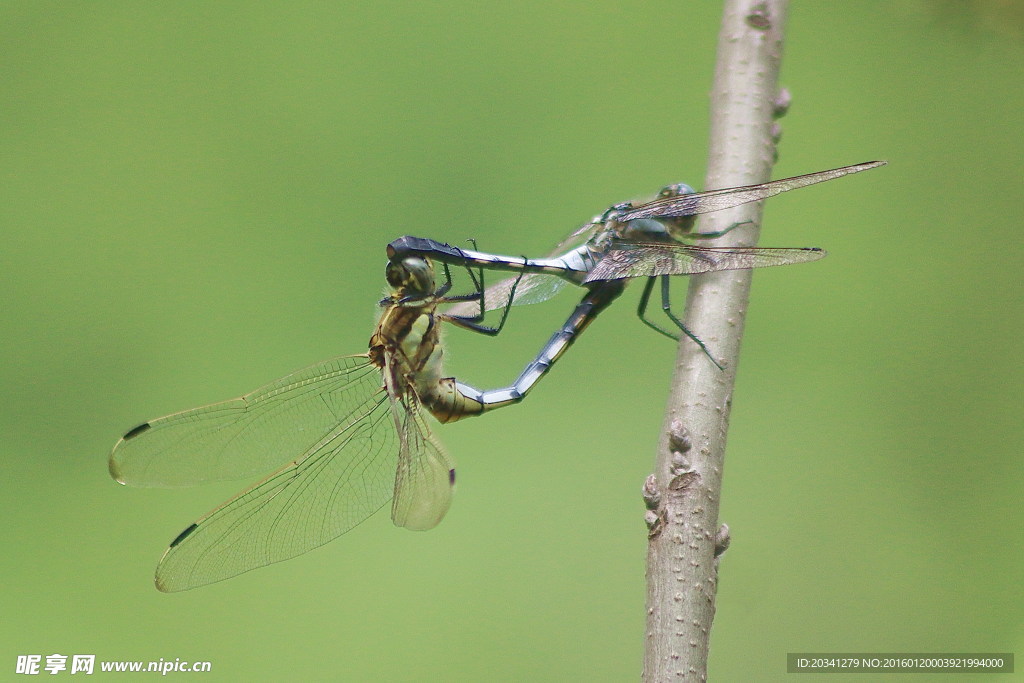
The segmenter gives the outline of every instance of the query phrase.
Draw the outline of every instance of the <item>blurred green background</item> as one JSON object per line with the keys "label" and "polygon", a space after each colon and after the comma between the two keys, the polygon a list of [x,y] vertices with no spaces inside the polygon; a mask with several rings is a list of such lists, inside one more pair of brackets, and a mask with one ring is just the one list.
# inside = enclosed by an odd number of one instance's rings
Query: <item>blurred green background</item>
{"label": "blurred green background", "polygon": [[[383,512],[335,543],[297,559],[192,592],[164,596],[153,589],[151,574],[167,542],[194,519],[249,482],[178,491],[122,489],[107,476],[106,456],[119,435],[140,421],[240,394],[322,358],[365,350],[383,285],[384,244],[409,233],[504,253],[541,255],[574,227],[611,204],[681,180],[700,187],[706,166],[707,106],[721,6],[711,2],[523,3],[176,2],[6,2],[1,6],[0,213],[3,308],[0,350],[4,613],[0,673],[13,675],[16,654],[91,653],[104,660],[210,660],[209,680],[635,681],[642,656],[645,534],[640,487],[653,462],[675,348],[635,320],[636,289],[602,317],[523,405],[436,430],[460,465],[460,489],[446,521],[428,534],[397,530]],[[884,157],[889,167],[770,200],[761,244],[825,246],[831,255],[819,264],[757,272],[734,403],[722,511],[734,541],[723,562],[711,662],[713,680],[782,680],[788,651],[1024,651],[1021,383],[1021,269],[1024,50],[1019,3],[917,2],[795,3],[789,18],[782,81],[794,93],[774,178]],[[511,381],[572,307],[576,293],[517,311],[497,340],[450,330],[449,370],[479,387]]]}

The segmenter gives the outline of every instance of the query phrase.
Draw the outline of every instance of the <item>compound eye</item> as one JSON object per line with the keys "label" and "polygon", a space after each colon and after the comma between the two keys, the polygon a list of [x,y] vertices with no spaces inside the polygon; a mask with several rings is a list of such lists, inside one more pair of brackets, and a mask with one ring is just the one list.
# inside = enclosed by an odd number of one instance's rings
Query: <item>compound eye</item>
{"label": "compound eye", "polygon": [[674,197],[684,195],[695,194],[696,192],[692,187],[684,183],[676,183],[678,184],[669,185],[661,189],[658,194],[658,198]]}
{"label": "compound eye", "polygon": [[428,296],[434,292],[434,276],[433,267],[429,259],[421,256],[408,256],[399,261],[389,261],[386,271],[386,278],[391,287],[402,292],[405,296]]}
{"label": "compound eye", "polygon": [[402,288],[408,279],[409,275],[408,271],[402,262],[390,261],[386,267],[386,279],[389,285],[394,289],[398,289]]}
{"label": "compound eye", "polygon": [[412,258],[406,259],[414,262],[407,265],[413,277],[412,285],[419,294],[426,295],[434,294],[435,286],[434,270],[430,260],[425,258]]}

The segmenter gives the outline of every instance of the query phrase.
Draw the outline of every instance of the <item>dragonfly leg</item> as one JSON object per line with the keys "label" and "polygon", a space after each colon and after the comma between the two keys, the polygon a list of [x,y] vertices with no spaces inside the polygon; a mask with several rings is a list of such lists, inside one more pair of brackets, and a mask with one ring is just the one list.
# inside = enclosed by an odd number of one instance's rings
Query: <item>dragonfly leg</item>
{"label": "dragonfly leg", "polygon": [[[486,312],[485,289],[483,266],[479,266],[476,273],[468,261],[463,264],[470,277],[474,287],[475,295],[472,299],[466,299],[479,301],[479,308],[477,314],[471,317],[463,317],[465,320],[478,323],[484,319]],[[476,239],[470,238],[469,241],[472,246],[474,251],[478,250]]]}
{"label": "dragonfly leg", "polygon": [[657,278],[655,277],[648,277],[642,293],[640,299],[637,311],[637,315],[643,323],[661,334],[676,341],[680,339],[679,335],[666,330],[646,317],[646,312],[653,287]]}
{"label": "dragonfly leg", "polygon": [[753,220],[747,220],[735,223],[721,230],[713,232],[689,232],[685,235],[690,238],[709,239],[720,237],[736,228],[753,223]]}
{"label": "dragonfly leg", "polygon": [[[447,303],[467,301],[479,301],[479,312],[472,316],[453,316],[469,322],[481,322],[484,318],[486,310],[484,278],[482,265],[475,273],[471,265],[472,261],[465,259],[461,263],[468,273],[473,284],[474,292],[463,295],[445,296],[450,288],[450,275],[448,261],[442,261],[446,275],[446,286],[439,288],[435,293],[441,303]],[[469,239],[475,250],[477,246],[475,239]],[[456,250],[461,254],[461,250]]]}
{"label": "dragonfly leg", "polygon": [[[690,331],[685,325],[671,310],[670,291],[670,281],[668,275],[661,275],[661,282],[662,308],[667,317],[689,338],[698,345],[704,353],[716,366],[720,370],[724,370],[724,366],[714,358],[703,341]],[[650,278],[648,289],[651,285],[654,278]]]}
{"label": "dragonfly leg", "polygon": [[445,282],[439,287],[435,289],[434,296],[442,297],[452,288],[452,281],[449,267],[447,263],[442,263],[445,278]]}
{"label": "dragonfly leg", "polygon": [[[478,290],[474,295],[468,295],[479,299],[480,305],[480,312],[473,316],[459,316],[447,314],[439,314],[438,317],[451,323],[468,330],[495,337],[503,328],[510,312],[518,285],[526,273],[524,271],[520,271],[511,288],[498,325],[494,327],[479,324],[485,315],[484,294],[484,278],[483,269],[481,268],[478,277],[472,275],[472,270],[467,267]],[[456,300],[455,296],[445,300],[450,301]]]}
{"label": "dragonfly leg", "polygon": [[[462,319],[473,322],[482,321],[486,312],[483,267],[479,267],[475,273],[468,259],[464,259],[461,265],[466,268],[473,284],[473,292],[460,295],[448,295],[452,285],[449,263],[448,261],[441,261],[445,276],[445,282],[435,290],[434,294],[439,303],[448,303],[470,301],[480,301],[480,312],[473,316],[457,316]],[[471,239],[472,244],[476,249],[476,241]]]}
{"label": "dragonfly leg", "polygon": [[474,292],[468,294],[460,295],[446,296],[439,298],[439,303],[449,303],[467,301],[479,301],[481,297],[481,292]]}
{"label": "dragonfly leg", "polygon": [[601,281],[586,294],[563,325],[548,341],[511,386],[499,389],[482,391],[456,381],[456,388],[460,394],[479,406],[477,412],[482,412],[520,402],[602,310],[621,294],[625,286],[625,280]]}

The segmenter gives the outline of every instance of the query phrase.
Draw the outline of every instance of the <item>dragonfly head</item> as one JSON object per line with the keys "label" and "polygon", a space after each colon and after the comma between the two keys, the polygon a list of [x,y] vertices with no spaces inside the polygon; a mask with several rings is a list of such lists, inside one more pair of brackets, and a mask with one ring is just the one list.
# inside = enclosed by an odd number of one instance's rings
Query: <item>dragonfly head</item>
{"label": "dragonfly head", "polygon": [[696,190],[687,184],[683,183],[678,183],[666,186],[661,189],[658,194],[658,198],[672,197],[689,194],[695,194]]}
{"label": "dragonfly head", "polygon": [[424,256],[411,254],[397,259],[390,260],[386,268],[386,277],[389,284],[396,293],[404,297],[424,297],[432,295],[435,290],[435,280],[433,264],[430,259]]}
{"label": "dragonfly head", "polygon": [[[696,217],[695,215],[685,215],[674,217],[663,217],[658,219],[672,239],[678,239],[692,231]],[[676,183],[662,188],[657,195],[658,199],[675,197],[696,194],[696,190],[687,184],[683,183]]]}

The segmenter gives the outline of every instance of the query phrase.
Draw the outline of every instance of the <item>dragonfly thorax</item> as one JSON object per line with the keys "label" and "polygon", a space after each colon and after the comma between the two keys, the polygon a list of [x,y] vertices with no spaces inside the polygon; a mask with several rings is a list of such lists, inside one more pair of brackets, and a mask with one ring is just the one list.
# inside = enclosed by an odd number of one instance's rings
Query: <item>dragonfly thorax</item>
{"label": "dragonfly thorax", "polygon": [[432,295],[435,290],[435,280],[433,264],[428,258],[417,255],[409,255],[397,260],[390,260],[386,268],[386,279],[396,294],[402,297],[424,297]]}
{"label": "dragonfly thorax", "polygon": [[[660,224],[664,229],[668,239],[678,241],[692,232],[696,219],[696,214],[671,217],[666,217],[656,222]],[[696,190],[692,187],[685,183],[677,183],[663,187],[657,195],[657,199],[663,199],[696,194]]]}

